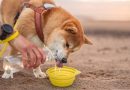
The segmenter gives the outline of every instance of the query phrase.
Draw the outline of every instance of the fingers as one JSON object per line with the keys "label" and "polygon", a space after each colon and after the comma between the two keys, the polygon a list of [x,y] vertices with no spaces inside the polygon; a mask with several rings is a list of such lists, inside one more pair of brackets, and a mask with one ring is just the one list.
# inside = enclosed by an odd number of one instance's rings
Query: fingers
{"label": "fingers", "polygon": [[36,61],[33,67],[35,68],[39,66],[40,65],[43,58],[37,47],[34,46],[33,49],[33,51],[36,57]]}
{"label": "fingers", "polygon": [[24,49],[22,51],[22,58],[23,64],[25,68],[28,68],[29,66],[27,62],[28,58],[27,51],[28,50]]}
{"label": "fingers", "polygon": [[35,47],[31,46],[30,46],[27,51],[28,57],[28,61],[27,59],[29,66],[29,68],[33,68],[35,64],[37,61],[37,57],[35,53],[34,53],[32,49]]}
{"label": "fingers", "polygon": [[41,61],[42,65],[44,63],[46,59],[46,55],[45,54],[41,48],[38,48],[39,52],[40,53],[42,57]]}
{"label": "fingers", "polygon": [[46,58],[44,53],[42,49],[36,47],[36,46],[33,45],[27,48],[22,51],[22,57],[23,63],[25,68],[34,68],[38,67],[41,63],[44,63]]}

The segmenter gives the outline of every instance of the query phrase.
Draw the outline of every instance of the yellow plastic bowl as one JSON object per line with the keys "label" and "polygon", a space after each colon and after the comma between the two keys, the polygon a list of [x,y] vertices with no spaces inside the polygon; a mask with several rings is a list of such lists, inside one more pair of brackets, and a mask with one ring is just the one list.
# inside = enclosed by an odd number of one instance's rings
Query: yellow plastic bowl
{"label": "yellow plastic bowl", "polygon": [[65,66],[62,67],[64,68],[61,68],[53,67],[47,70],[46,72],[49,77],[49,79],[52,85],[60,87],[66,87],[72,85],[75,79],[75,76],[81,73],[81,72],[73,68]]}

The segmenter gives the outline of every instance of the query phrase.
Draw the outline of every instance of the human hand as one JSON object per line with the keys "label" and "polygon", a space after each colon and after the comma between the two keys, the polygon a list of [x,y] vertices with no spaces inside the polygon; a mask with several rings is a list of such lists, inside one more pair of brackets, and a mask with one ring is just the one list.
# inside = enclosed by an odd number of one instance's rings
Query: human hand
{"label": "human hand", "polygon": [[31,69],[34,68],[38,67],[39,65],[44,63],[46,58],[44,53],[42,49],[40,48],[39,48],[30,42],[25,38],[23,36],[19,35],[18,37],[11,41],[10,40],[10,44],[17,50],[20,51],[22,55],[22,59],[24,67],[27,68]]}

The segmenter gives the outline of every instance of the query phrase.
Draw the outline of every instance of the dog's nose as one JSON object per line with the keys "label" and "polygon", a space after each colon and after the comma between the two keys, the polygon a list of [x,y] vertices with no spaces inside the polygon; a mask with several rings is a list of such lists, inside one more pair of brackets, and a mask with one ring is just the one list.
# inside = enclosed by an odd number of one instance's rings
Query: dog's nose
{"label": "dog's nose", "polygon": [[62,61],[62,63],[67,63],[67,58],[63,58]]}

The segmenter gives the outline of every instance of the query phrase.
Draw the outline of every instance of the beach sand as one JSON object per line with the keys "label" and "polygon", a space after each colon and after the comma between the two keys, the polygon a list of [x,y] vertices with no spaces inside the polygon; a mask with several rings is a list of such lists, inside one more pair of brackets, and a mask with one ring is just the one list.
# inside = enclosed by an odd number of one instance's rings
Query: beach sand
{"label": "beach sand", "polygon": [[[89,38],[92,40],[93,44],[94,45],[85,45],[78,51],[72,54],[69,58],[67,66],[70,66],[75,68],[81,71],[82,72],[81,74],[77,76],[76,80],[72,86],[65,88],[61,88],[55,87],[51,85],[48,79],[36,79],[32,73],[32,71],[27,71],[25,70],[15,74],[13,79],[9,79],[7,80],[0,78],[0,90],[130,90],[130,37],[124,35],[124,36],[117,35],[115,36],[110,34],[110,33],[107,35],[103,34],[99,34],[93,33],[95,34],[88,33]],[[47,62],[42,66],[42,70],[46,72],[47,68],[54,66],[54,62]],[[3,73],[2,64],[2,61],[0,61],[0,77]]]}

